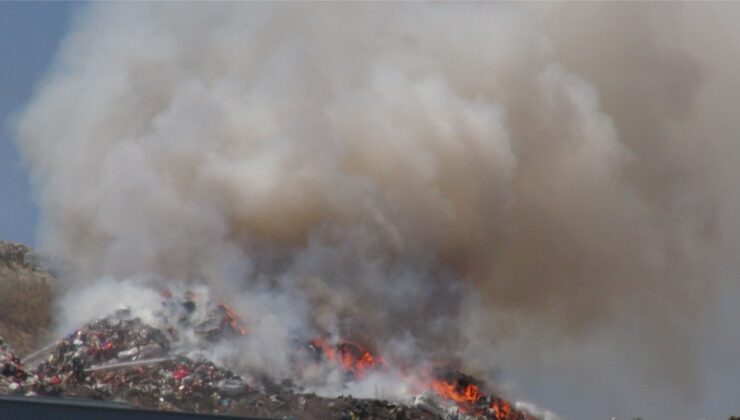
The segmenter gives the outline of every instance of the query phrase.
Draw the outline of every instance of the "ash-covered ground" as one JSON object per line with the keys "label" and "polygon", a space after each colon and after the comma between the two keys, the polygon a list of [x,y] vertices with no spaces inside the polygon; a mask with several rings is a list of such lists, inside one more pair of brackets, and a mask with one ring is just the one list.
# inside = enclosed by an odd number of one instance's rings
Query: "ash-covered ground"
{"label": "ash-covered ground", "polygon": [[[323,419],[468,419],[479,418],[516,420],[535,419],[534,415],[517,409],[505,400],[482,392],[483,386],[472,378],[451,370],[440,376],[423,392],[401,401],[354,398],[350,395],[329,398],[317,395],[287,379],[278,380],[257,372],[234,372],[209,359],[209,348],[219,343],[228,343],[248,333],[237,314],[224,304],[208,302],[200,309],[190,293],[180,297],[163,291],[161,306],[156,312],[155,321],[146,322],[125,308],[116,309],[109,315],[91,322],[61,338],[50,340],[48,333],[53,291],[53,276],[43,269],[30,249],[21,245],[1,243],[0,252],[2,298],[6,301],[0,329],[0,336],[9,337],[9,343],[0,337],[0,394],[78,398],[122,402],[138,408],[280,418]],[[307,363],[336,359],[349,380],[382,364],[352,344],[343,343],[335,345],[316,340],[296,345],[305,357],[296,361],[295,370],[305,369]],[[16,353],[10,345],[19,343],[20,352]]]}

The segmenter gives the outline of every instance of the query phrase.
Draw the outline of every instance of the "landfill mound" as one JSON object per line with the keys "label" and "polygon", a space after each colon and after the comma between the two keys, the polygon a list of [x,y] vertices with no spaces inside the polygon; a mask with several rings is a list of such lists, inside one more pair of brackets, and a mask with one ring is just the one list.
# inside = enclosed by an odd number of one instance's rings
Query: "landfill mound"
{"label": "landfill mound", "polygon": [[[168,291],[162,291],[162,304],[154,319],[143,320],[124,308],[106,317],[94,321],[35,351],[29,351],[47,334],[54,291],[54,277],[39,264],[39,258],[26,246],[0,241],[0,394],[103,400],[124,403],[135,408],[277,418],[326,419],[456,419],[530,420],[536,417],[514,407],[505,400],[479,392],[484,387],[472,378],[455,371],[440,374],[428,390],[406,401],[390,401],[343,396],[329,398],[310,393],[290,380],[277,381],[263,373],[251,372],[239,375],[209,360],[209,349],[215,344],[249,334],[239,316],[225,304],[212,302],[197,303],[192,294],[174,296]],[[368,370],[384,367],[383,361],[356,344],[347,342],[333,343],[318,338],[296,346],[312,360],[335,362],[350,379],[360,377]],[[15,352],[1,336],[9,339],[20,352]]]}
{"label": "landfill mound", "polygon": [[354,399],[350,397],[322,398],[312,394],[299,394],[280,384],[268,384],[258,388],[248,385],[244,378],[205,359],[195,359],[169,353],[169,341],[163,331],[144,324],[140,319],[123,320],[116,317],[109,317],[89,324],[42,350],[43,356],[35,369],[28,368],[6,343],[0,344],[0,394],[14,394],[80,398],[123,402],[138,408],[205,413],[224,413],[236,415],[285,418],[290,417],[313,419],[342,418],[432,419],[436,416],[417,408],[393,402]]}
{"label": "landfill mound", "polygon": [[[247,379],[202,357],[193,357],[177,352],[182,344],[174,332],[148,325],[139,318],[132,318],[126,310],[88,324],[48,346],[21,359],[4,343],[1,348],[0,363],[3,367],[0,379],[0,393],[80,398],[123,402],[137,408],[280,418],[325,419],[354,419],[363,418],[386,419],[466,419],[481,418],[516,420],[535,419],[530,415],[511,408],[485,408],[486,398],[476,399],[475,411],[460,411],[457,405],[444,402],[439,396],[427,393],[406,402],[358,399],[347,396],[328,398],[298,391],[291,383],[276,383],[265,377]],[[238,323],[229,322],[231,314],[221,305],[215,305],[207,321],[195,323],[193,328],[205,341],[240,333]],[[172,320],[164,316],[162,321],[165,325]],[[35,364],[35,369],[28,368],[29,363]],[[214,321],[222,317],[228,322]]]}

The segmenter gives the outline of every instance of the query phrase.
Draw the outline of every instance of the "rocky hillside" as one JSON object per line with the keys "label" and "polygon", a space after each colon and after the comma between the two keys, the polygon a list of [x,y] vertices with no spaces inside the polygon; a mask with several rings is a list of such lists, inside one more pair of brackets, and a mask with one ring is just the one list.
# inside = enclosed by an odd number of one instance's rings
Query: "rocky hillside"
{"label": "rocky hillside", "polygon": [[55,283],[52,275],[39,267],[37,258],[30,248],[24,245],[0,241],[0,335],[22,355],[32,351],[47,334],[50,323],[50,308],[52,301],[52,295]]}

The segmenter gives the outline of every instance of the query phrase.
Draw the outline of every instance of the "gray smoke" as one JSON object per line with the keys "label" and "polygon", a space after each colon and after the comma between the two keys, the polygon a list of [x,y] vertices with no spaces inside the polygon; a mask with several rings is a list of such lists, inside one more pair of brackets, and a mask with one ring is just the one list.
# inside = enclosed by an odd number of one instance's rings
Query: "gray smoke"
{"label": "gray smoke", "polygon": [[717,327],[716,295],[732,293],[738,245],[738,133],[740,8],[734,5],[642,4],[220,4],[95,4],[87,8],[64,43],[54,67],[18,121],[18,141],[31,172],[43,212],[41,239],[46,249],[72,265],[59,323],[65,327],[87,320],[96,305],[134,295],[135,287],[208,286],[209,292],[229,300],[251,322],[252,337],[240,353],[243,366],[266,366],[278,375],[288,375],[289,342],[322,333],[354,338],[411,358],[457,358],[470,373],[500,380],[518,396],[535,399],[571,418],[641,415],[662,418],[727,414],[733,408],[702,405],[706,366],[702,354],[705,341],[738,334]]}

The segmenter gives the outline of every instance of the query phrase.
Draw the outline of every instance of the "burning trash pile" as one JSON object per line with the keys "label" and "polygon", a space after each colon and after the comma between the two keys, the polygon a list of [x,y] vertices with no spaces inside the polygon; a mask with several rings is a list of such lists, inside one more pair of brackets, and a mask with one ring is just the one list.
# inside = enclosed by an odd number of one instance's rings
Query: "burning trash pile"
{"label": "burning trash pile", "polygon": [[[243,320],[226,304],[198,303],[191,292],[186,293],[184,299],[174,298],[170,292],[163,292],[161,309],[150,324],[123,309],[88,324],[48,346],[25,357],[22,362],[5,344],[0,349],[0,365],[3,369],[0,379],[0,393],[85,398],[124,402],[136,407],[165,410],[275,417],[323,418],[458,419],[530,420],[536,417],[517,409],[503,399],[483,394],[480,382],[456,372],[433,375],[434,379],[421,381],[417,376],[409,375],[409,380],[420,392],[412,400],[395,402],[347,397],[328,398],[309,393],[287,380],[280,383],[263,375],[241,376],[209,360],[198,350],[223,340],[236,339],[249,334]],[[317,363],[326,362],[345,372],[347,380],[362,379],[371,372],[387,369],[388,363],[360,345],[346,341],[336,343],[317,337],[301,348]]]}
{"label": "burning trash pile", "polygon": [[[434,369],[434,372],[420,375],[408,375],[407,380],[418,390],[423,391],[413,399],[413,405],[441,418],[452,419],[536,420],[535,416],[514,407],[507,400],[482,392],[483,384],[467,375],[446,367]],[[341,342],[332,347],[324,339],[316,339],[311,341],[311,347],[320,353],[327,359],[341,366],[351,378],[363,378],[369,370],[386,368],[386,362],[355,343]]]}
{"label": "burning trash pile", "polygon": [[[431,382],[435,394],[448,402],[453,401],[457,406],[453,408],[466,415],[478,418],[516,420],[536,420],[534,416],[524,411],[518,410],[507,401],[491,394],[487,395],[481,391],[482,386],[474,378],[455,371],[448,371]],[[431,404],[423,395],[416,399],[416,404]]]}
{"label": "burning trash pile", "polygon": [[[443,418],[467,419],[472,418],[519,420],[534,420],[536,417],[513,407],[507,400],[482,392],[483,384],[471,377],[447,367],[440,367],[429,373],[418,375],[408,375],[408,379],[420,393],[413,400],[414,405],[428,412]],[[350,378],[362,378],[371,370],[381,370],[387,367],[385,360],[373,354],[356,343],[343,341],[333,346],[323,339],[313,339],[310,344],[312,349],[327,359],[341,366]]]}

